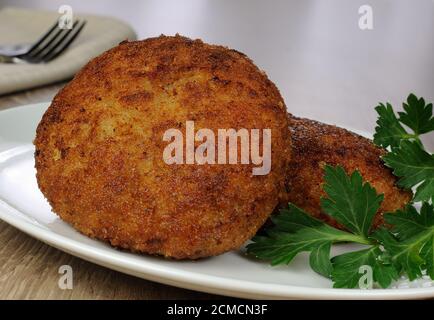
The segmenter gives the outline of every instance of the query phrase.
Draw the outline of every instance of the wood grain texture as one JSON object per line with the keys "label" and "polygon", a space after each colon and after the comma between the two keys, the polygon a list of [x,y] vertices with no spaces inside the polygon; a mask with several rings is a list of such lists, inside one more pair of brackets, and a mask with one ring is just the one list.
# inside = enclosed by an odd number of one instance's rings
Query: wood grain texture
{"label": "wood grain texture", "polygon": [[[0,299],[178,299],[212,299],[219,298],[219,296],[181,289],[152,282],[126,275],[88,262],[65,253],[47,245],[23,233],[0,220]],[[0,96],[0,110],[26,104],[49,101],[65,83],[61,83],[19,93]],[[73,290],[60,290],[58,283],[61,276],[58,272],[61,265],[70,265],[73,270]]]}

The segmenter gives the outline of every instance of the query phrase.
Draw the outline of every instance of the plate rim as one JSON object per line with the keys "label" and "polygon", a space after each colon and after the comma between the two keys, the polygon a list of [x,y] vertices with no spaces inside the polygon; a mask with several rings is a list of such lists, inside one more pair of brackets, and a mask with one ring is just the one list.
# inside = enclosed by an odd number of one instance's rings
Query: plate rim
{"label": "plate rim", "polygon": [[[138,263],[121,256],[120,252],[113,248],[112,254],[107,255],[105,249],[93,247],[62,235],[19,217],[12,212],[21,212],[0,198],[0,219],[27,234],[45,243],[69,254],[116,271],[129,274],[140,278],[182,288],[209,293],[243,298],[278,299],[417,299],[434,297],[434,287],[422,288],[388,289],[375,289],[371,290],[353,289],[321,288],[287,285],[260,283],[247,280],[240,280],[211,275],[199,274],[192,271],[180,270],[175,267],[168,267],[159,265],[152,261],[142,261]],[[0,110],[0,119],[4,113],[10,113],[20,109],[35,107],[46,107],[52,102],[41,102]],[[10,149],[6,148],[1,153]]]}

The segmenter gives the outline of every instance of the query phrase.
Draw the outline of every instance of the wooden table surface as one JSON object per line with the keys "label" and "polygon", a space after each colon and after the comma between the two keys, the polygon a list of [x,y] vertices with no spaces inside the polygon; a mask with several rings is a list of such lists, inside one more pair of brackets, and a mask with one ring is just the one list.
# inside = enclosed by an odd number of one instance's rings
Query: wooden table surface
{"label": "wooden table surface", "polygon": [[[10,226],[4,222],[0,220],[0,299],[209,299],[220,298],[218,296],[176,288],[148,281],[123,274],[91,263],[75,257],[47,245]],[[8,95],[0,96],[0,110],[26,104],[49,101],[64,84],[62,83]],[[73,290],[60,290],[58,283],[61,276],[58,272],[61,265],[70,265],[73,270]]]}

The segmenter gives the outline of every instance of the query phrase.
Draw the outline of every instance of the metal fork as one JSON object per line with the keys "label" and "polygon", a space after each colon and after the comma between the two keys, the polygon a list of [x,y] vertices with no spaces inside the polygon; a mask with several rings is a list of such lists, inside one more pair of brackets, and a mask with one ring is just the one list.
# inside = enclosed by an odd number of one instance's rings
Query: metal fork
{"label": "metal fork", "polygon": [[43,63],[48,62],[54,59],[64,52],[80,33],[87,22],[84,20],[76,20],[73,25],[72,29],[61,29],[57,21],[44,35],[33,44],[28,47],[23,53],[23,49],[21,47],[21,53],[18,49],[16,52],[8,54],[0,54],[0,63]]}

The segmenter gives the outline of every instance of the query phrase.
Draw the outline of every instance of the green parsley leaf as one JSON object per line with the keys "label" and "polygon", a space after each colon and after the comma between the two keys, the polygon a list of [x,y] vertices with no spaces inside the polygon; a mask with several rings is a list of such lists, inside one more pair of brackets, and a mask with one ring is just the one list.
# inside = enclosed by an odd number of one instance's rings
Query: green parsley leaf
{"label": "green parsley leaf", "polygon": [[273,228],[266,230],[267,236],[254,237],[251,244],[247,245],[247,252],[263,260],[271,261],[271,265],[286,264],[290,263],[297,254],[304,251],[311,252],[310,257],[310,263],[313,270],[329,278],[331,273],[330,250],[331,243],[352,241],[353,242],[367,243],[363,237],[339,230],[332,227],[319,220],[312,217],[296,206],[289,204],[289,208],[280,211],[280,214],[272,219],[275,224]]}
{"label": "green parsley leaf", "polygon": [[288,210],[281,210],[281,213],[272,219],[276,227],[266,230],[266,236],[262,236],[253,238],[253,243],[247,246],[247,251],[258,258],[271,261],[271,265],[288,264],[299,253],[305,251],[310,252],[310,264],[313,270],[325,276],[330,277],[332,269],[330,258],[330,248],[333,243],[350,241],[365,244],[370,244],[368,237],[373,218],[381,203],[383,196],[378,194],[368,183],[363,183],[360,173],[356,171],[349,177],[341,166],[334,167],[325,166],[325,182],[324,189],[327,195],[321,202],[323,210],[348,228],[352,233],[336,229],[321,221],[310,216],[301,209],[291,204]]}
{"label": "green parsley leaf", "polygon": [[424,202],[419,214],[413,206],[408,205],[404,211],[398,211],[393,214],[385,214],[386,223],[393,225],[391,231],[394,235],[383,229],[376,231],[375,236],[389,253],[393,262],[397,268],[405,271],[411,280],[421,276],[424,269],[433,280],[434,278],[434,208],[432,204]]}
{"label": "green parsley leaf", "polygon": [[332,264],[330,260],[330,253],[331,249],[332,241],[325,241],[321,244],[319,244],[313,248],[309,257],[309,262],[312,269],[316,272],[326,277],[331,277],[332,269]]}
{"label": "green parsley leaf", "polygon": [[374,217],[379,208],[384,196],[377,194],[375,189],[368,183],[363,183],[362,177],[356,169],[349,177],[341,166],[333,167],[325,165],[325,183],[323,187],[328,196],[321,199],[321,206],[325,213],[333,217],[351,231],[356,234],[367,238]]}
{"label": "green parsley leaf", "polygon": [[401,270],[407,273],[410,280],[413,280],[423,275],[421,269],[424,262],[419,253],[421,248],[421,242],[417,241],[405,241],[401,242],[395,237],[391,233],[384,229],[380,229],[375,232],[374,237],[379,240],[387,251],[391,256],[392,262],[395,266],[397,270]]}
{"label": "green parsley leaf", "polygon": [[432,104],[426,104],[423,98],[418,99],[414,94],[410,94],[407,99],[407,103],[404,103],[403,106],[405,112],[398,112],[399,116],[399,121],[407,126],[413,130],[414,134],[419,135],[430,132],[434,130],[434,123],[433,108]]}
{"label": "green parsley leaf", "polygon": [[419,213],[415,207],[411,205],[407,205],[403,210],[398,210],[394,213],[388,213],[384,215],[384,217],[387,223],[393,226],[391,230],[402,241],[410,238],[414,236],[423,231],[427,230],[427,228],[434,227],[434,211],[432,206],[428,203],[424,202],[421,208]]}
{"label": "green parsley leaf", "polygon": [[430,278],[434,280],[434,238],[432,235],[429,240],[424,243],[426,244],[422,247],[420,255],[424,260],[423,268],[425,269]]}
{"label": "green parsley leaf", "polygon": [[414,201],[428,201],[434,197],[434,156],[423,150],[417,142],[404,140],[400,142],[400,147],[395,149],[384,156],[383,159],[386,165],[393,169],[393,173],[400,178],[398,182],[398,185],[404,188],[409,189],[418,185],[414,198]]}
{"label": "green parsley leaf", "polygon": [[375,108],[379,116],[375,130],[374,139],[374,143],[384,148],[391,146],[393,148],[398,147],[401,140],[409,138],[407,132],[400,123],[393,110],[392,106],[388,103],[385,105],[381,103]]}
{"label": "green parsley leaf", "polygon": [[378,283],[381,287],[386,288],[390,285],[392,281],[398,279],[398,272],[390,262],[382,259],[383,253],[377,244],[369,248],[357,251],[347,253],[337,256],[332,259],[333,266],[332,279],[334,282],[333,288],[355,288],[360,287],[359,282],[364,272],[364,270],[360,267],[367,266],[371,268],[372,276],[372,280]]}
{"label": "green parsley leaf", "polygon": [[[417,98],[414,94],[410,94],[407,99],[407,103],[403,104],[404,112],[398,112],[399,118],[395,115],[392,106],[388,103],[385,105],[381,103],[375,108],[379,116],[375,130],[374,139],[374,143],[385,148],[390,146],[392,150],[400,146],[400,142],[404,140],[415,141],[422,147],[422,145],[419,136],[434,130],[434,118],[432,110],[432,104],[426,104],[423,98]],[[405,125],[414,132],[409,133],[401,124]]]}

